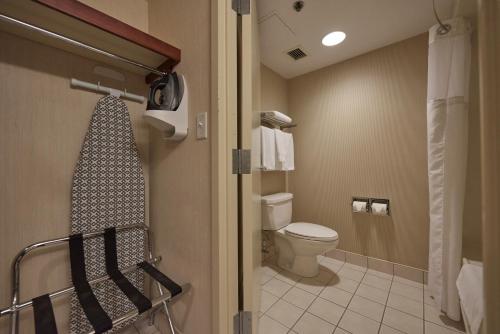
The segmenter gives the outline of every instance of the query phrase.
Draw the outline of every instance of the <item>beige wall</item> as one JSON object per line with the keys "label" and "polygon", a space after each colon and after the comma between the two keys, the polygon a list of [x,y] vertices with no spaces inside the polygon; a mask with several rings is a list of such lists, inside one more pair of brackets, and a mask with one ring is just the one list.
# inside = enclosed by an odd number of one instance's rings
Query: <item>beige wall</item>
{"label": "beige wall", "polygon": [[[192,294],[183,298],[174,305],[173,312],[176,322],[183,333],[209,333],[211,326],[211,262],[210,155],[210,147],[209,140],[195,140],[195,114],[202,112],[210,112],[210,2],[191,0],[151,0],[149,4],[149,29],[151,34],[168,41],[182,50],[182,61],[177,68],[178,72],[186,75],[190,91],[189,110],[189,135],[184,141],[175,143],[162,140],[162,134],[155,130],[151,130],[151,225],[155,235],[155,249],[164,257],[160,268],[180,282],[190,282],[193,286]],[[160,321],[163,328],[166,322]]]}
{"label": "beige wall", "polygon": [[[294,220],[304,220],[329,226],[339,232],[341,249],[425,269],[428,261],[428,238],[429,228],[426,129],[427,33],[290,80],[288,94],[291,117],[300,125],[293,130],[295,145],[296,170],[290,173],[289,186],[294,195]],[[467,190],[464,218],[464,255],[473,258],[480,258],[481,237],[479,228],[480,214],[478,114],[476,53],[474,54],[471,89],[470,132]],[[389,218],[351,214],[350,203],[352,196],[390,198],[392,214]]]}
{"label": "beige wall", "polygon": [[[278,74],[267,67],[261,64],[261,106],[263,111],[270,110],[274,110],[289,114],[288,99],[288,82]],[[280,192],[284,192],[286,189],[286,173],[278,171],[265,171],[261,173],[261,190],[263,195],[265,195]]]}
{"label": "beige wall", "polygon": [[[91,74],[96,62],[72,54],[48,47],[8,34],[0,33],[2,44],[0,51],[0,136],[0,257],[0,307],[5,307],[10,301],[10,261],[18,251],[29,243],[67,235],[70,231],[70,194],[73,173],[90,119],[97,101],[102,95],[82,90],[70,88],[69,81],[72,77],[125,89],[144,96],[148,90],[143,77],[121,71],[126,77],[125,84]],[[64,248],[52,255],[37,255],[27,258],[22,267],[22,284],[21,297],[23,301],[49,291],[68,286],[69,280],[68,255]],[[135,102],[125,101],[129,110],[147,184],[149,179],[149,127],[140,119],[145,106]],[[137,15],[128,16],[136,26],[148,26],[144,21],[144,6],[135,7],[131,2],[125,5],[120,1],[112,1],[121,5],[115,8],[115,14],[133,13]],[[65,299],[60,299],[55,304],[59,333],[68,333],[68,308]],[[32,314],[29,309],[23,316],[21,333],[34,333]],[[0,333],[6,333],[8,328],[7,317],[0,320]]]}

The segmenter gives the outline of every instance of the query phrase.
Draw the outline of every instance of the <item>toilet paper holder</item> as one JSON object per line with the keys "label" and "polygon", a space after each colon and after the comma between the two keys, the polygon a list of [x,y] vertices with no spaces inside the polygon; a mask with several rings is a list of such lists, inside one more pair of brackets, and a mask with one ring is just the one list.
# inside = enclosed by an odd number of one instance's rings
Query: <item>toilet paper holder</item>
{"label": "toilet paper holder", "polygon": [[352,210],[354,201],[365,202],[367,203],[366,208],[366,212],[351,211],[354,213],[365,213],[372,214],[372,204],[376,203],[385,204],[387,205],[387,216],[391,215],[390,201],[389,199],[379,198],[371,198],[365,197],[353,196],[351,202],[351,210]]}
{"label": "toilet paper holder", "polygon": [[[366,213],[370,213],[370,198],[364,197],[352,197],[351,205],[351,209],[353,213],[362,213],[362,214]],[[354,203],[355,202],[366,202],[366,211],[354,211],[353,207]]]}

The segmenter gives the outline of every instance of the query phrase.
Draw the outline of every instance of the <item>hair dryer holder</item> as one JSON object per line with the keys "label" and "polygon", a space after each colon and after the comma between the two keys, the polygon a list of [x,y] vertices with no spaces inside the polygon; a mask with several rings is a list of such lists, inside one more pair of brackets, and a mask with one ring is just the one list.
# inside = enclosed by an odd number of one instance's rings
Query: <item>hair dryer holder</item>
{"label": "hair dryer holder", "polygon": [[185,78],[183,75],[179,75],[180,82],[183,86],[183,96],[181,97],[181,101],[177,109],[173,111],[169,110],[147,110],[143,116],[146,122],[165,133],[164,139],[168,140],[179,141],[186,138],[188,130],[188,99],[189,101],[188,86]]}

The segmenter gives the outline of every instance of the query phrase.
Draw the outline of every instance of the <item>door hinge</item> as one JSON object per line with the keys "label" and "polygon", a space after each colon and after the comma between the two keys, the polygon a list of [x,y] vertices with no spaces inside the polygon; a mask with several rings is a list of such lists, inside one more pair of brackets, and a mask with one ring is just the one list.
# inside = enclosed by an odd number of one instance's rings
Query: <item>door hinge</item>
{"label": "door hinge", "polygon": [[240,311],[233,317],[234,323],[234,334],[252,334],[252,313],[249,311]]}
{"label": "door hinge", "polygon": [[232,0],[232,8],[237,14],[242,15],[246,15],[250,14],[250,1],[252,0]]}
{"label": "door hinge", "polygon": [[232,154],[232,173],[235,174],[251,174],[251,150],[247,149],[233,149]]}

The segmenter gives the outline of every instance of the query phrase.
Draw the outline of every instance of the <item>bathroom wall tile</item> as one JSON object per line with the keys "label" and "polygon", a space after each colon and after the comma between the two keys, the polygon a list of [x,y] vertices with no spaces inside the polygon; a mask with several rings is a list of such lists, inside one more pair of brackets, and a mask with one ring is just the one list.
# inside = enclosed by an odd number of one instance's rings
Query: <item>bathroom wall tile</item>
{"label": "bathroom wall tile", "polygon": [[393,275],[388,274],[383,272],[377,271],[373,269],[368,269],[366,273],[371,275],[374,276],[385,279],[393,281]]}
{"label": "bathroom wall tile", "polygon": [[295,287],[291,289],[281,298],[284,300],[298,307],[306,310],[316,297],[315,295],[305,291],[296,287]]}
{"label": "bathroom wall tile", "polygon": [[397,277],[422,284],[423,284],[423,279],[424,275],[422,270],[402,265],[398,264],[394,264],[394,275],[396,280],[396,276]]}
{"label": "bathroom wall tile", "polygon": [[367,285],[362,283],[358,288],[355,294],[371,300],[385,305],[389,294],[389,292],[376,288]]}
{"label": "bathroom wall tile", "polygon": [[340,320],[345,310],[345,308],[338,305],[330,301],[326,300],[322,298],[317,298],[311,305],[308,310],[308,312],[315,315],[324,320],[328,322],[336,325]]}
{"label": "bathroom wall tile", "polygon": [[346,252],[346,262],[363,268],[367,268],[368,263],[367,261],[367,257],[359,254],[348,252]]}
{"label": "bathroom wall tile", "polygon": [[410,314],[419,318],[423,319],[423,304],[422,302],[407,298],[394,293],[390,293],[387,305],[393,308],[406,313]]}
{"label": "bathroom wall tile", "polygon": [[377,334],[379,327],[379,322],[373,320],[351,311],[347,310],[339,323],[339,327],[353,334]]}
{"label": "bathroom wall tile", "polygon": [[367,264],[368,262],[368,269],[383,273],[390,275],[394,275],[394,264],[391,262],[378,259],[374,258],[368,257]]}
{"label": "bathroom wall tile", "polygon": [[[284,325],[289,328],[290,328],[294,325],[304,312],[304,310],[293,305],[283,300],[280,300],[272,306],[265,314]],[[267,333],[266,331],[262,333]]]}
{"label": "bathroom wall tile", "polygon": [[389,291],[391,286],[392,281],[387,279],[372,275],[368,273],[363,277],[362,283],[377,288],[387,291]]}
{"label": "bathroom wall tile", "polygon": [[385,306],[384,305],[359,296],[354,296],[349,304],[348,309],[349,309],[369,318],[381,323],[383,315]]}
{"label": "bathroom wall tile", "polygon": [[328,286],[321,292],[320,297],[324,298],[337,304],[344,307],[347,307],[352,296],[352,293],[342,290],[332,286]]}
{"label": "bathroom wall tile", "polygon": [[326,253],[325,256],[344,262],[346,261],[346,252],[338,249],[336,249]]}
{"label": "bathroom wall tile", "polygon": [[383,323],[391,327],[399,330],[405,333],[412,334],[423,334],[423,320],[413,316],[388,307],[387,306],[384,314]]}
{"label": "bathroom wall tile", "polygon": [[275,320],[265,315],[263,315],[259,320],[259,333],[267,333],[280,334],[284,334],[288,333],[288,328],[281,324]]}
{"label": "bathroom wall tile", "polygon": [[306,312],[302,316],[298,321],[293,328],[294,331],[299,334],[308,334],[312,333],[317,334],[331,334],[336,326],[321,319],[311,314]]}
{"label": "bathroom wall tile", "polygon": [[263,285],[262,289],[276,296],[277,297],[282,297],[292,286],[280,280],[273,278],[265,284]]}

